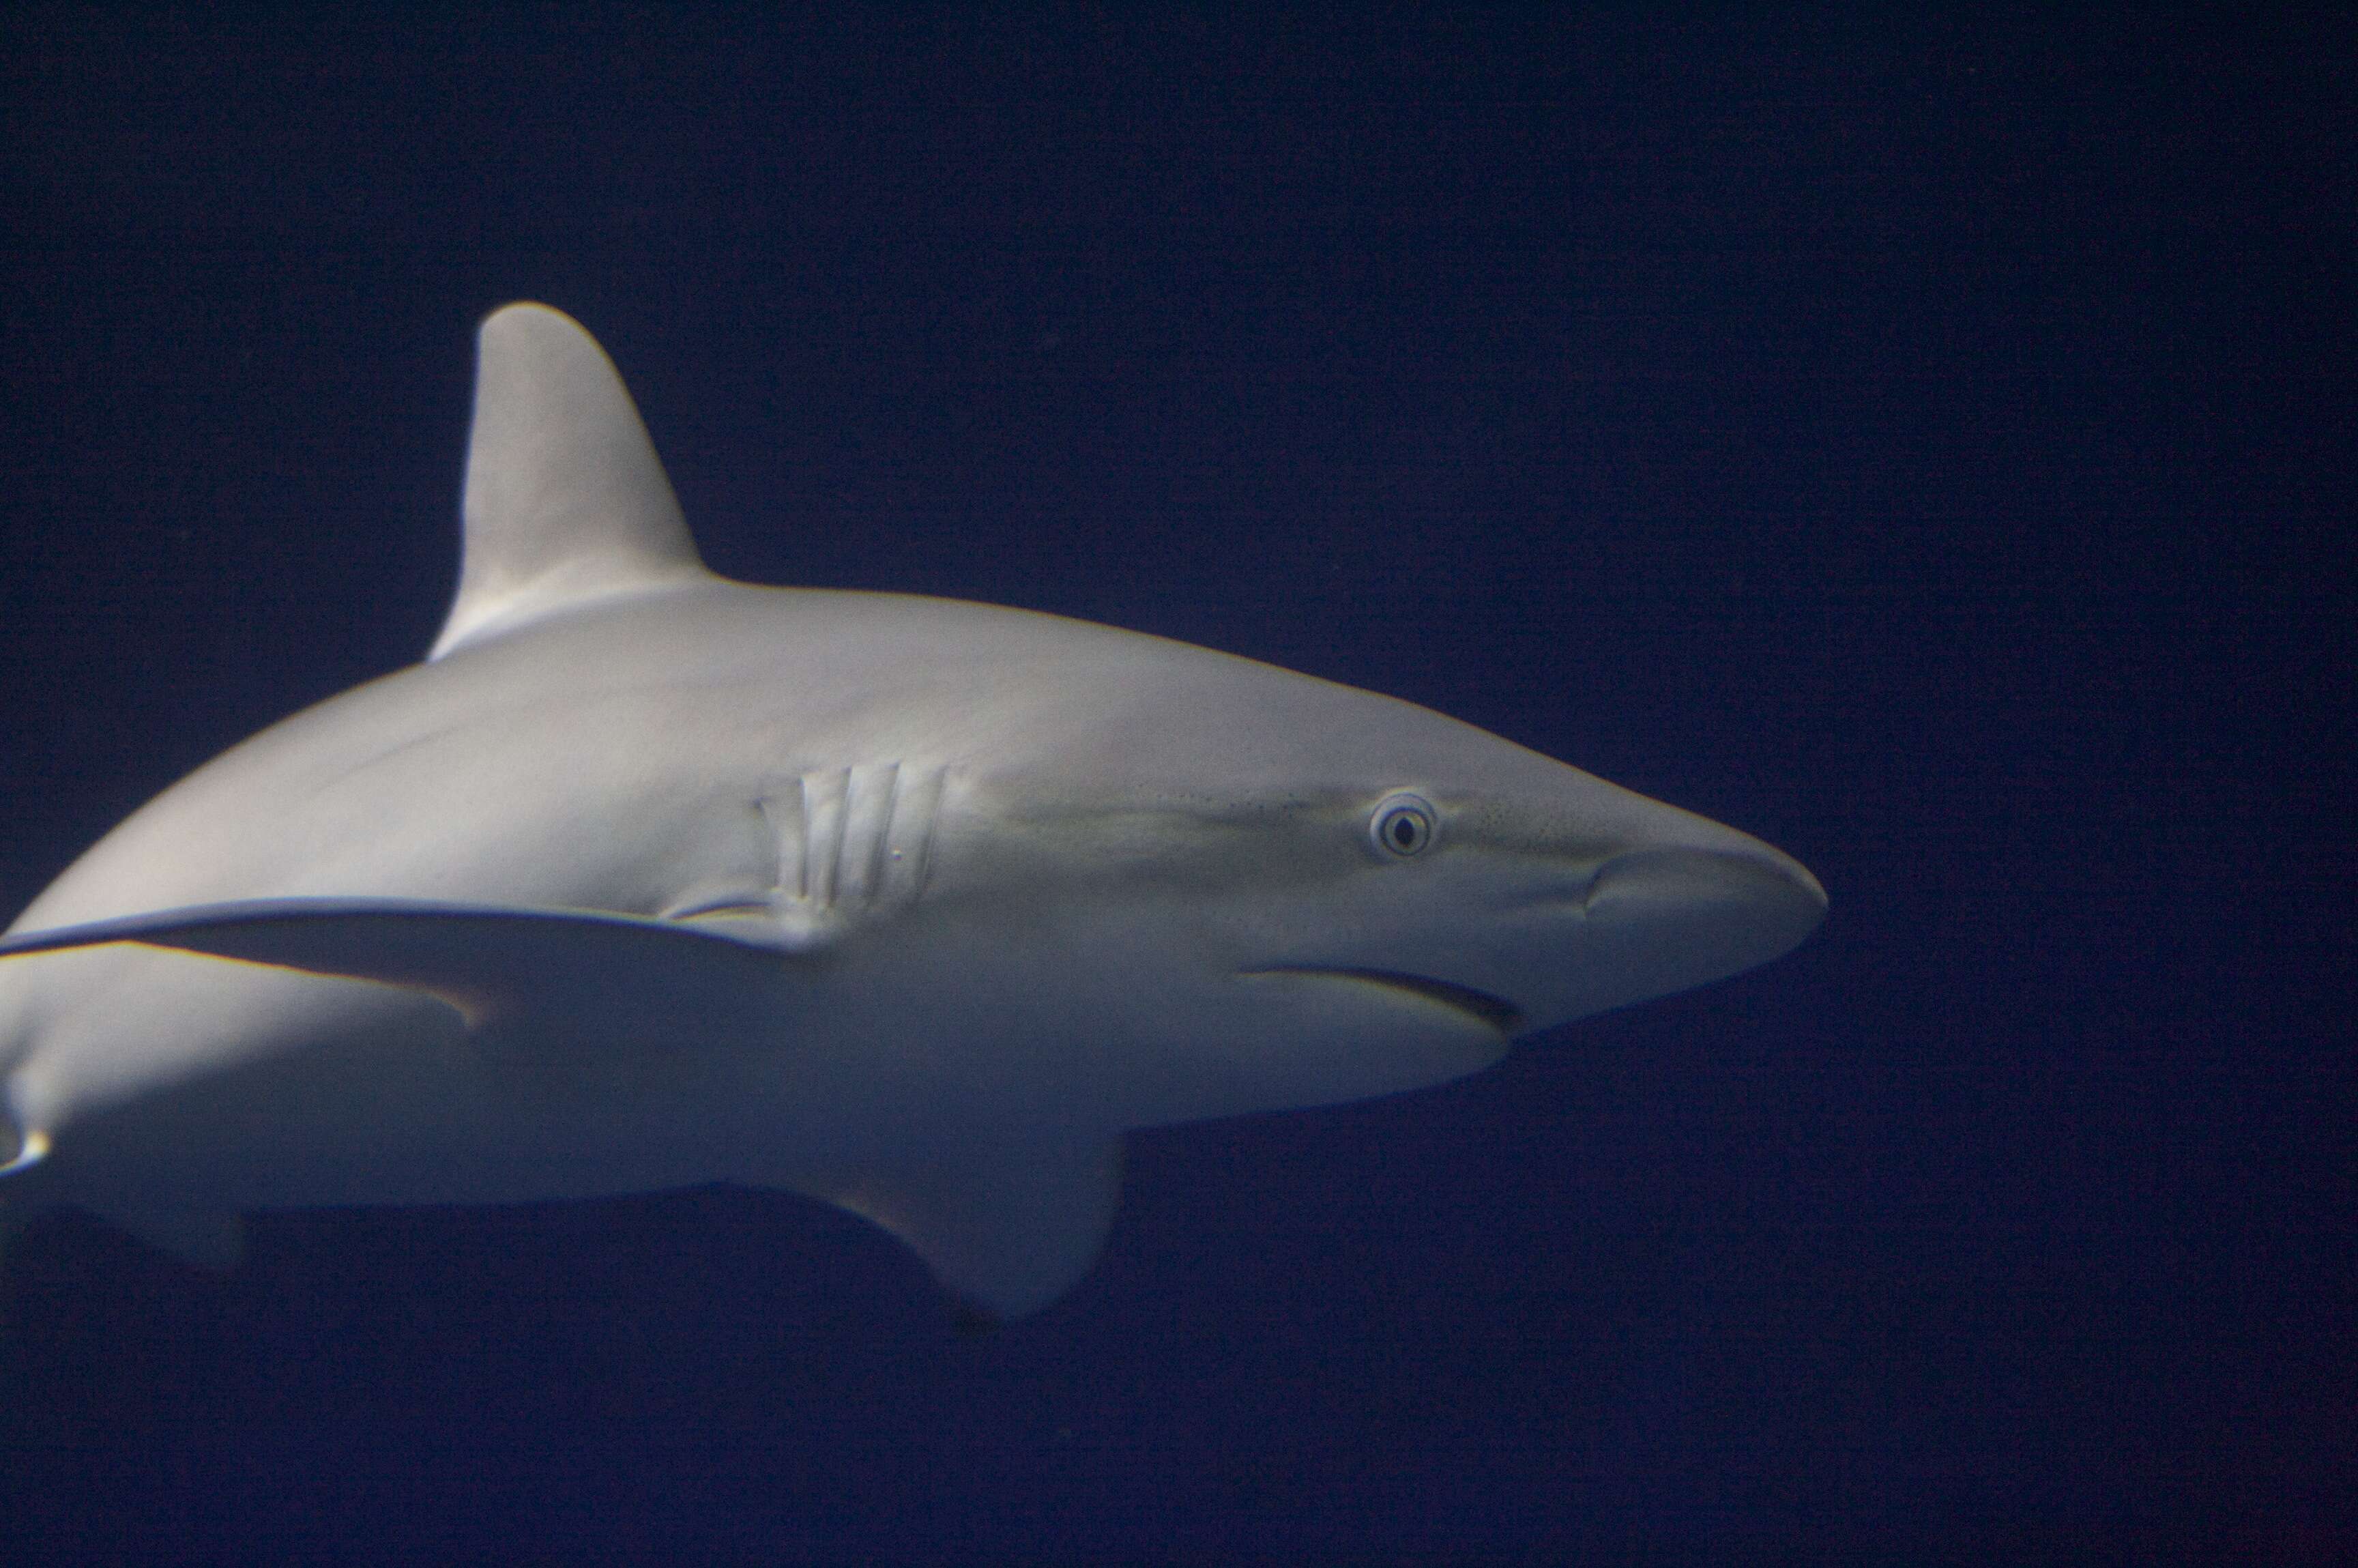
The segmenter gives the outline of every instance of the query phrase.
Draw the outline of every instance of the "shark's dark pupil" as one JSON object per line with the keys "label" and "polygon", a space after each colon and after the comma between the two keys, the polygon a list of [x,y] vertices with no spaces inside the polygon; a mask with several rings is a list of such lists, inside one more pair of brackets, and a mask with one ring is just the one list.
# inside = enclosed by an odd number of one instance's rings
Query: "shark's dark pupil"
{"label": "shark's dark pupil", "polygon": [[1405,859],[1421,855],[1433,844],[1438,827],[1437,814],[1428,802],[1411,792],[1400,791],[1388,795],[1379,802],[1368,820],[1366,828],[1371,847],[1385,854]]}

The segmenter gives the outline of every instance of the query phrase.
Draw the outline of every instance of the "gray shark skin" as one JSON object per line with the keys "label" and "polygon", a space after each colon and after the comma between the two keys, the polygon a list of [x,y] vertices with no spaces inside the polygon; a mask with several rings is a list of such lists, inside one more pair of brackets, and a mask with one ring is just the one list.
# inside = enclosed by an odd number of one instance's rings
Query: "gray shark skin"
{"label": "gray shark skin", "polygon": [[604,351],[568,317],[521,303],[482,324],[459,596],[429,659],[298,713],[215,759],[131,816],[36,899],[0,945],[0,1200],[13,1215],[73,1203],[194,1261],[233,1262],[243,1213],[317,1205],[505,1203],[734,1183],[806,1193],[867,1217],[909,1244],[957,1298],[1001,1319],[1037,1311],[1087,1271],[1111,1221],[1125,1130],[1402,1092],[1480,1070],[1522,1034],[1731,975],[1789,951],[1819,923],[1825,895],[1805,869],[1768,845],[1410,704],[1196,647],[1037,613],[906,596],[747,587],[705,570],[635,408]]}

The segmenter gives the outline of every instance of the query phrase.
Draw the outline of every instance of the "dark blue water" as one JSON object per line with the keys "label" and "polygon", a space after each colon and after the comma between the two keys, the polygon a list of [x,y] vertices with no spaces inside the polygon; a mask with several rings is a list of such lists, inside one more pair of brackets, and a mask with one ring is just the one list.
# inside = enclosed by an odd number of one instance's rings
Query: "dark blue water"
{"label": "dark blue water", "polygon": [[1679,20],[984,19],[838,10],[806,27],[522,7],[444,24],[129,21],[11,7],[0,31],[0,894],[11,912],[126,810],[221,748],[297,707],[420,655],[449,591],[474,321],[506,298],[547,299],[599,332],[632,383],[712,565],[752,580],[919,590],[1042,608],[1203,643],[1422,701],[1774,840],[1823,876],[1833,911],[1807,947],[1736,981],[1535,1039],[1487,1076],[1398,1100],[1141,1135],[1108,1258],[1066,1302],[993,1337],[961,1336],[917,1263],[860,1222],[786,1198],[713,1192],[521,1212],[395,1211],[264,1219],[241,1272],[204,1278],[82,1219],[47,1219],[11,1244],[0,1345],[0,1527],[11,1561],[2035,1561],[2331,1563],[2358,1551],[2350,953],[2354,38],[2347,18],[2207,32],[2018,18],[1893,27]]}

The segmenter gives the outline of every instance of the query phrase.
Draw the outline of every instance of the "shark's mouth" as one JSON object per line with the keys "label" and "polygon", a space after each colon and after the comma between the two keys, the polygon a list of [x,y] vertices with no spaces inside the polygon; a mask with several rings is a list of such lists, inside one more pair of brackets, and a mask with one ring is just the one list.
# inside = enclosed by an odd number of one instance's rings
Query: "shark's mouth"
{"label": "shark's mouth", "polygon": [[1367,968],[1331,968],[1313,966],[1272,966],[1242,972],[1250,975],[1297,975],[1343,979],[1400,991],[1456,1010],[1505,1036],[1511,1036],[1523,1025],[1522,1009],[1506,999],[1473,988],[1405,972]]}

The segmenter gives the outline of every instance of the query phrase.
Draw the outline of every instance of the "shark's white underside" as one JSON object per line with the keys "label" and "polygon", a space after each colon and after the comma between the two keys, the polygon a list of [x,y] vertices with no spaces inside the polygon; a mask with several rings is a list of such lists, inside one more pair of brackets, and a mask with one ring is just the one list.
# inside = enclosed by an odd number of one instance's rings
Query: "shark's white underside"
{"label": "shark's white underside", "polygon": [[430,660],[299,713],[219,757],[132,816],[36,900],[0,948],[0,1073],[16,1146],[0,1203],[78,1203],[191,1259],[232,1260],[243,1212],[330,1204],[509,1202],[734,1182],[806,1192],[867,1216],[909,1242],[960,1297],[1001,1316],[1036,1310],[1087,1271],[1111,1219],[1126,1129],[1390,1093],[1444,1081],[1496,1061],[1514,1035],[1729,975],[1786,951],[1817,924],[1824,895],[1804,870],[1768,846],[1412,705],[1181,643],[1018,611],[903,596],[751,588],[705,571],[636,412],[604,352],[567,317],[523,304],[483,324],[460,594]]}

